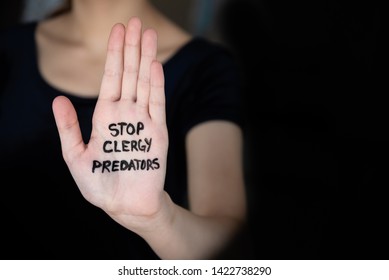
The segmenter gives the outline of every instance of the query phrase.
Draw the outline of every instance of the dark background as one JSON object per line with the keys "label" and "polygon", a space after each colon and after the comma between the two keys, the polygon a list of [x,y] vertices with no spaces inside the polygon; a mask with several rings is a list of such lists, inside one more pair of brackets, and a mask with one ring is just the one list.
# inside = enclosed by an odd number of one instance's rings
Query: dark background
{"label": "dark background", "polygon": [[227,2],[221,24],[223,37],[235,50],[240,60],[246,82],[245,107],[247,122],[247,175],[251,212],[251,226],[254,237],[254,257],[262,259],[388,259],[388,231],[386,227],[389,212],[387,191],[388,185],[388,141],[387,124],[388,114],[386,97],[388,93],[387,78],[387,45],[383,39],[387,37],[386,18],[383,8],[373,1],[294,1],[280,0],[274,1],[238,0]]}
{"label": "dark background", "polygon": [[[387,78],[388,47],[384,40],[387,35],[387,17],[380,3],[373,1],[347,1],[230,0],[216,1],[173,1],[178,4],[173,6],[172,1],[154,1],[170,16],[190,32],[199,34],[224,44],[234,52],[240,67],[244,83],[245,149],[245,167],[249,205],[249,227],[220,258],[275,259],[388,259],[389,246],[387,225],[389,210],[387,191],[388,185],[388,141],[387,124],[388,114],[386,97],[388,93]],[[22,20],[20,11],[22,1],[1,1],[1,26]],[[203,12],[209,12],[205,18]]]}

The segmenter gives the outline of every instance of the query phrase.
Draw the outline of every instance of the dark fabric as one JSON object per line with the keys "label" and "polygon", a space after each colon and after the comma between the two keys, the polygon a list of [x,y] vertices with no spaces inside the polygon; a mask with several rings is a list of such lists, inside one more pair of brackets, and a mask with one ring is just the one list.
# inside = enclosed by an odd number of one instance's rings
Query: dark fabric
{"label": "dark fabric", "polygon": [[[88,203],[81,195],[70,174],[63,160],[60,149],[60,143],[51,108],[53,98],[59,95],[64,95],[70,98],[77,110],[84,139],[87,142],[91,131],[91,121],[96,99],[80,98],[52,87],[41,77],[37,65],[36,48],[34,38],[36,23],[28,23],[9,29],[1,34],[0,58],[1,62],[0,128],[0,174],[1,178],[0,197],[1,202],[0,217],[0,258],[5,259],[143,259],[152,259],[157,257],[142,239],[113,221],[101,210]],[[185,136],[192,127],[202,122],[214,119],[222,119],[243,125],[240,115],[240,85],[235,62],[226,48],[197,37],[181,49],[164,64],[166,84],[167,114],[169,137],[168,167],[165,187],[175,202],[185,207],[187,201],[186,192]]]}

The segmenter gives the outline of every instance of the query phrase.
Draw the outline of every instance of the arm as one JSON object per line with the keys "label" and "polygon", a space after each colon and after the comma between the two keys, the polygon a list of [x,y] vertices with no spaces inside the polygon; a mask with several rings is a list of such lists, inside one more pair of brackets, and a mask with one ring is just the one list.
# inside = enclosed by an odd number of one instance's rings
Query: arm
{"label": "arm", "polygon": [[161,222],[161,227],[148,234],[141,234],[161,257],[170,259],[199,258],[211,258],[228,243],[244,223],[246,206],[242,169],[241,149],[242,143],[241,131],[237,126],[229,122],[219,121],[212,121],[197,126],[192,129],[187,137],[188,168],[189,180],[189,195],[190,211],[184,209],[167,200],[166,222]]}
{"label": "arm", "polygon": [[[207,258],[224,244],[231,235],[244,214],[244,207],[239,154],[240,134],[234,125],[223,123],[210,123],[198,126],[189,133],[187,141],[189,160],[189,179],[191,211],[186,210],[173,203],[164,188],[168,142],[165,114],[164,79],[162,66],[156,59],[157,37],[154,31],[149,29],[141,34],[141,22],[135,17],[129,22],[127,29],[121,24],[114,25],[109,39],[105,71],[101,85],[100,93],[93,117],[93,127],[90,140],[87,144],[83,143],[74,106],[64,97],[57,97],[53,103],[53,109],[61,141],[63,156],[82,194],[89,202],[102,209],[117,222],[144,238],[161,258],[183,259],[188,258]],[[216,149],[210,149],[209,141],[213,143],[225,143]],[[199,151],[209,149],[208,154],[204,157],[199,155]],[[233,159],[223,157],[232,150]],[[142,141],[143,149],[138,145]],[[222,195],[224,201],[219,201]]]}

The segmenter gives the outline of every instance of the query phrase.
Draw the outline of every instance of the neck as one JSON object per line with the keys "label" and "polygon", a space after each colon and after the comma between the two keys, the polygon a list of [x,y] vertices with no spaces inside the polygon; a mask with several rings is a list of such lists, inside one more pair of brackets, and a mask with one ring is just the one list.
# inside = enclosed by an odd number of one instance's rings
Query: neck
{"label": "neck", "polygon": [[146,0],[72,0],[72,9],[69,15],[70,25],[73,31],[73,35],[79,40],[91,46],[101,46],[101,42],[106,42],[111,28],[114,24],[119,22],[126,25],[130,17],[137,16],[141,18],[145,26],[152,25],[153,15],[156,12],[152,5]]}

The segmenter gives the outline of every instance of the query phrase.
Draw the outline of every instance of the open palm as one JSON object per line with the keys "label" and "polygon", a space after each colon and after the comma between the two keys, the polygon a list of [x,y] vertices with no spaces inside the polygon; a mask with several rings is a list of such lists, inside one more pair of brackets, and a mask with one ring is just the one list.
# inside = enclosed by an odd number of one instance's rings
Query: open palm
{"label": "open palm", "polygon": [[165,118],[165,107],[164,78],[162,65],[156,61],[157,43],[157,36],[154,30],[148,29],[143,32],[140,20],[132,17],[126,27],[120,23],[113,26],[109,39],[104,75],[102,81],[98,100],[93,117],[93,126],[90,140],[87,144],[83,142],[75,110],[72,104],[66,97],[60,96],[55,99],[53,103],[54,114],[61,141],[63,155],[71,173],[83,196],[91,203],[101,208],[111,215],[140,216],[147,216],[157,212],[160,206],[165,177],[168,142],[168,136]]}

